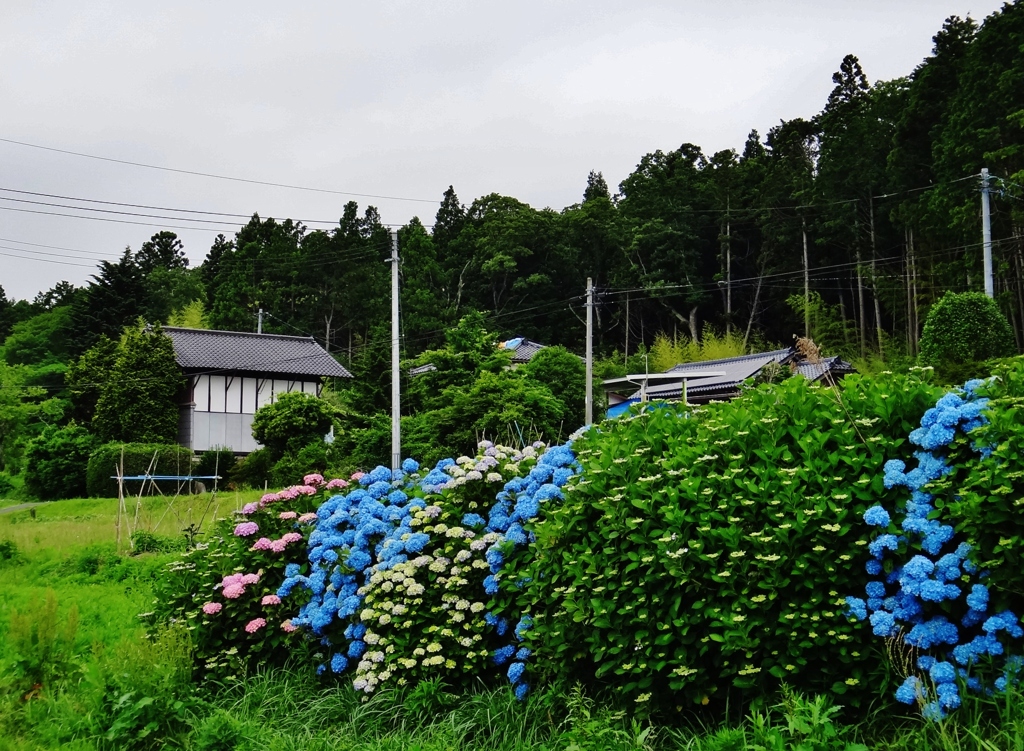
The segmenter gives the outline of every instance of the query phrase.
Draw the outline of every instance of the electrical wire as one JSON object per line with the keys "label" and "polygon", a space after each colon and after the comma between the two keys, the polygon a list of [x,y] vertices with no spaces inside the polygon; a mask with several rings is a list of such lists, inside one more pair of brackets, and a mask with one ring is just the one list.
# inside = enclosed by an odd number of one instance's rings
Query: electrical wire
{"label": "electrical wire", "polygon": [[430,199],[361,193],[258,180],[149,164],[56,148],[0,137],[0,142],[57,153],[113,163],[168,172],[257,185],[328,194],[388,200],[429,203],[440,203],[434,199]]}

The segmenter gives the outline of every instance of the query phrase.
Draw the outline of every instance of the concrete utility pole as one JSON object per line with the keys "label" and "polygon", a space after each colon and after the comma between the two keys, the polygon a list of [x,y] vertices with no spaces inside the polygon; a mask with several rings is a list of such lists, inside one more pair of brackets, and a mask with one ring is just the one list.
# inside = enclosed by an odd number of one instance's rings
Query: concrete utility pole
{"label": "concrete utility pole", "polygon": [[391,329],[392,339],[392,448],[391,467],[393,471],[401,468],[400,392],[399,299],[399,261],[397,232],[391,230],[392,253],[390,261],[392,265],[392,325]]}
{"label": "concrete utility pole", "polygon": [[585,403],[585,424],[589,425],[593,423],[593,315],[594,299],[592,278],[588,277],[587,282],[587,300],[586,305],[587,309],[586,324],[586,380]]}
{"label": "concrete utility pole", "polygon": [[263,313],[263,309],[261,307],[258,311],[258,324],[257,333],[262,334]]}
{"label": "concrete utility pole", "polygon": [[983,234],[984,273],[985,295],[990,298],[994,298],[994,287],[992,257],[991,223],[990,210],[989,179],[989,172],[987,168],[981,168],[981,186]]}

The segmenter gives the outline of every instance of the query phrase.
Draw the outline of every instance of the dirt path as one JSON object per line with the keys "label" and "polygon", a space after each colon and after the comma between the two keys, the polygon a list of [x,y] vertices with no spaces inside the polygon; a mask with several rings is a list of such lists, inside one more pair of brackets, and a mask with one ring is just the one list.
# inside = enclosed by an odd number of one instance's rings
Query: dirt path
{"label": "dirt path", "polygon": [[32,502],[30,503],[23,503],[2,508],[0,508],[0,514],[10,513],[35,507],[45,505],[46,502]]}

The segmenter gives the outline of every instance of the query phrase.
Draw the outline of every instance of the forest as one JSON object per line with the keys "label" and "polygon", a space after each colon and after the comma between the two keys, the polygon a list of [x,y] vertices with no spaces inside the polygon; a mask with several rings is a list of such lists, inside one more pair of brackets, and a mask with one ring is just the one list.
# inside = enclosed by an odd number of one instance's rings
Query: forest
{"label": "forest", "polygon": [[[614,190],[597,169],[581,180],[581,201],[560,210],[532,207],[513,197],[491,193],[465,202],[448,186],[433,217],[413,217],[396,232],[400,255],[402,348],[407,361],[445,345],[447,333],[469,315],[497,339],[520,336],[583,353],[587,277],[597,288],[595,347],[608,372],[664,343],[700,356],[702,343],[730,342],[736,353],[792,343],[794,336],[810,336],[826,354],[842,354],[864,370],[915,358],[927,312],[945,293],[982,290],[981,169],[989,169],[996,301],[1012,327],[1018,351],[1024,349],[1024,76],[1024,3],[1017,0],[983,21],[950,16],[935,35],[932,53],[904,78],[872,82],[854,54],[842,59],[821,112],[751,133],[742,147],[708,154],[692,142],[642,155],[635,169]],[[264,332],[313,336],[357,376],[339,387],[346,408],[367,418],[389,410],[391,233],[374,207],[348,202],[336,227],[326,231],[256,214],[232,237],[218,236],[199,265],[192,266],[174,232],[160,231],[135,251],[127,247],[117,261],[103,261],[83,288],[63,282],[30,300],[9,300],[0,287],[0,469],[17,472],[21,446],[46,426],[83,420],[67,381],[99,342],[117,339],[137,321],[253,332],[262,309]],[[402,410],[416,410],[414,392]]]}

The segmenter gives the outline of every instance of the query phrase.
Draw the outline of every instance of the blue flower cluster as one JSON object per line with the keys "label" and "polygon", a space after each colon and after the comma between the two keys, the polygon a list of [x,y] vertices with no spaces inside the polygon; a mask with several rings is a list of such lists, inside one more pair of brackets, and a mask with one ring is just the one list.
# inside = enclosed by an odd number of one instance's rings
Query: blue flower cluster
{"label": "blue flower cluster", "polygon": [[[985,423],[983,412],[989,401],[976,393],[983,381],[969,381],[962,390],[945,394],[922,418],[921,427],[911,432],[909,440],[924,450],[914,453],[918,466],[908,471],[903,461],[891,460],[884,465],[884,481],[886,488],[905,487],[911,493],[897,531],[887,510],[878,505],[865,511],[864,522],[881,530],[868,546],[872,558],[865,567],[871,576],[883,576],[885,555],[919,547],[923,554],[914,554],[904,565],[893,565],[887,575],[866,585],[866,598],[846,597],[850,614],[860,620],[869,619],[874,635],[886,638],[902,637],[907,644],[921,650],[942,649],[949,660],[942,661],[927,655],[918,659],[917,668],[927,674],[935,688],[933,697],[927,697],[921,677],[911,674],[896,692],[896,699],[907,704],[921,703],[923,716],[937,720],[960,705],[958,678],[977,691],[983,686],[968,672],[982,657],[1004,655],[1004,644],[998,639],[1000,632],[1013,639],[1024,636],[1018,617],[1009,611],[989,616],[989,591],[983,583],[974,583],[968,592],[962,582],[985,577],[970,559],[971,545],[961,542],[950,552],[942,553],[955,539],[955,529],[935,518],[933,497],[923,488],[953,471],[941,452],[960,434],[966,434]],[[933,605],[962,601],[967,608],[958,623],[941,614],[933,614]],[[1002,691],[1021,669],[1020,658],[1006,659],[1003,676],[995,682],[995,688]],[[985,456],[984,447],[974,447]]]}
{"label": "blue flower cluster", "polygon": [[[490,509],[488,531],[500,533],[501,537],[487,550],[486,559],[490,568],[490,575],[484,579],[485,592],[492,596],[497,594],[506,558],[514,549],[535,541],[534,534],[523,527],[539,515],[543,504],[564,498],[562,489],[571,478],[581,470],[581,466],[572,450],[572,439],[564,444],[550,448],[542,454],[533,468],[526,476],[509,481],[497,495],[495,505]],[[512,644],[496,650],[493,655],[496,664],[501,665],[513,659],[506,675],[514,687],[516,698],[523,700],[530,688],[524,679],[525,663],[530,654],[530,649]],[[524,614],[514,629],[516,642],[520,642],[532,624],[531,616]],[[489,613],[486,621],[497,629],[499,636],[504,634],[508,624]],[[526,581],[519,581],[518,586],[524,586]]]}

